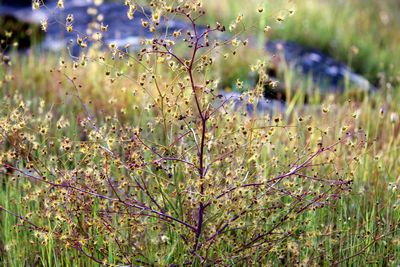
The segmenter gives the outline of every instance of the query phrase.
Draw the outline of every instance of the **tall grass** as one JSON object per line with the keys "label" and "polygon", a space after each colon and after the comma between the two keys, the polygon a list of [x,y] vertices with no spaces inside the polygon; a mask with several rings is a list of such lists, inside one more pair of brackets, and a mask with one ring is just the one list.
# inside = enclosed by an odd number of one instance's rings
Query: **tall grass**
{"label": "tall grass", "polygon": [[[298,253],[302,264],[306,266],[307,262],[322,265],[329,265],[336,261],[342,261],[341,266],[375,264],[383,266],[399,264],[397,256],[400,249],[397,229],[400,217],[398,193],[399,183],[399,123],[391,118],[391,113],[400,113],[398,103],[400,96],[396,91],[391,93],[389,103],[387,94],[380,93],[360,101],[348,101],[346,96],[333,96],[321,102],[321,108],[304,107],[302,111],[298,108],[283,117],[282,125],[299,125],[299,136],[308,136],[308,125],[323,130],[329,129],[329,137],[334,139],[340,137],[341,127],[348,122],[348,126],[355,129],[361,126],[365,131],[369,145],[364,151],[360,151],[358,159],[359,166],[353,174],[354,183],[352,191],[338,201],[335,206],[326,209],[307,212],[302,220],[307,231],[283,243],[291,247],[294,253]],[[51,241],[44,243],[23,228],[14,225],[20,221],[12,215],[2,212],[1,229],[1,260],[5,266],[21,266],[34,263],[45,266],[94,266],[91,262],[72,250],[58,251]],[[15,77],[25,77],[14,83],[6,83],[2,91],[2,99],[9,99],[10,95],[15,95],[18,90],[22,98],[32,102],[31,110],[40,110],[40,99],[44,98],[49,103],[57,103],[57,109],[51,106],[46,107],[62,114],[73,123],[77,117],[85,115],[78,102],[71,96],[65,95],[72,91],[56,87],[53,81],[59,78],[57,72],[49,73],[45,64],[39,64],[44,58],[34,57],[21,59],[27,61],[15,69]],[[101,117],[110,114],[120,114],[120,107],[109,105],[110,98],[116,98],[120,106],[131,106],[140,103],[140,98],[122,98],[121,92],[115,90],[103,95],[105,82],[97,79],[88,81],[87,89],[82,91],[83,98],[88,102],[96,95],[95,105],[102,108]],[[37,209],[37,203],[33,202],[23,206],[19,204],[30,184],[19,179],[12,179],[3,173],[2,178],[2,193],[0,199],[0,205],[19,214],[26,214]],[[263,156],[267,159],[273,156],[283,159],[288,149],[280,134],[275,134],[271,140],[274,145],[273,154],[268,153]],[[275,265],[290,261],[291,255],[284,256],[277,250],[266,257],[266,262]],[[72,123],[59,137],[76,135],[76,127]],[[92,75],[100,77],[104,70],[100,67],[94,65],[89,68]],[[128,112],[122,120],[134,120],[138,116]],[[343,154],[344,161],[340,161],[338,167],[343,170],[349,167]],[[305,119],[311,116],[311,120],[302,124],[298,122],[299,115]],[[52,56],[46,56],[46,62],[57,62]],[[272,165],[265,169],[266,174],[274,171]],[[122,82],[120,88],[129,86],[129,82]],[[379,109],[387,102],[384,113]],[[325,114],[322,107],[330,107]],[[2,106],[3,112],[7,112],[7,106]],[[179,245],[174,252],[179,254]],[[358,117],[353,123],[353,115]],[[31,87],[36,91],[33,95]],[[144,121],[151,119],[143,117]]]}

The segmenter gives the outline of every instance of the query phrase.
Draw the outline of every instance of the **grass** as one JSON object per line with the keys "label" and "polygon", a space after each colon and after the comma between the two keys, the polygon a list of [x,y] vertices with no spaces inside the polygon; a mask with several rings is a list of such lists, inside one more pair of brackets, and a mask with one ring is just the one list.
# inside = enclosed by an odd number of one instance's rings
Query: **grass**
{"label": "grass", "polygon": [[[343,147],[339,148],[337,160],[338,173],[346,169],[354,181],[351,191],[327,208],[307,211],[298,219],[304,231],[281,241],[284,254],[277,248],[264,257],[264,264],[274,266],[282,265],[329,266],[336,261],[339,266],[399,266],[400,242],[399,236],[400,208],[399,192],[400,188],[400,123],[392,114],[400,114],[400,89],[394,82],[391,88],[385,82],[378,93],[358,99],[349,94],[324,96],[313,101],[316,107],[302,106],[302,102],[292,103],[295,109],[282,116],[282,125],[294,125],[301,142],[307,140],[309,126],[323,130],[329,128],[329,133],[324,142],[330,143],[342,136],[342,127],[365,129],[368,146],[357,151],[357,159],[349,158],[352,152]],[[355,69],[374,80],[377,74],[384,70],[388,82],[395,81],[398,74],[398,56],[395,52],[399,31],[395,31],[400,24],[393,15],[396,11],[395,2],[367,1],[305,1],[296,3],[296,14],[286,19],[285,23],[275,25],[274,21],[264,22],[274,24],[273,37],[291,39],[318,47],[344,61],[350,61]],[[7,116],[22,99],[30,103],[29,110],[37,117],[44,118],[47,110],[51,111],[53,118],[51,133],[54,139],[60,139],[66,136],[76,139],[79,134],[77,119],[85,116],[81,105],[75,96],[70,84],[64,80],[62,74],[48,69],[58,66],[58,57],[54,55],[34,55],[28,56],[16,56],[11,78],[6,75],[8,70],[2,66],[0,72],[2,79],[0,95],[3,104],[0,108],[1,116]],[[14,226],[21,221],[9,213],[3,212],[0,216],[0,263],[5,266],[93,266],[93,262],[72,249],[59,250],[52,239],[47,239],[30,232],[22,226]],[[126,97],[125,89],[133,87],[130,79],[121,79],[111,84],[108,78],[103,78],[106,68],[96,64],[90,64],[77,80],[84,81],[85,85],[81,92],[84,99],[101,119],[108,115],[118,117],[121,121],[144,125],[156,118],[151,115],[140,115],[134,107],[142,105],[146,98],[139,92],[136,97]],[[27,192],[32,193],[31,183],[12,175],[0,174],[0,206],[19,214],[27,214],[41,208],[38,201],[25,202]],[[286,129],[276,132],[271,138],[272,148],[264,151],[262,158],[269,163],[274,158],[284,160],[289,147]],[[222,14],[226,21],[244,8],[236,1],[213,1],[210,5],[212,22],[212,7],[231,11]],[[179,258],[184,248],[177,242],[166,246],[161,246],[167,253],[162,266]],[[391,16],[393,25],[390,29],[380,28],[375,7],[384,10]],[[245,61],[226,61],[229,68],[242,64],[237,74],[242,77],[247,77]],[[55,122],[61,115],[72,123],[61,131],[53,130]],[[152,260],[159,248],[149,239],[147,254]],[[349,58],[350,45],[356,45],[361,51],[355,58]],[[274,14],[283,9],[278,3],[273,7],[267,6],[266,10]],[[116,247],[110,247],[108,261],[114,263]],[[34,221],[53,226],[46,218],[34,218]],[[272,164],[265,168],[266,176],[276,171]],[[326,167],[324,176],[334,176],[334,171]],[[223,75],[224,65],[223,60],[219,68],[219,75]],[[363,26],[357,30],[355,26],[359,21],[363,21]],[[256,51],[243,51],[256,56],[260,54]],[[299,116],[307,119],[301,124],[298,120]],[[376,42],[377,36],[383,39],[381,44]],[[43,108],[40,102],[43,98],[46,103]],[[330,107],[328,112],[321,111],[325,107]],[[261,25],[257,19],[252,24]],[[302,148],[306,149],[308,144],[303,144]],[[359,10],[355,15],[351,10]],[[317,135],[310,140],[316,141]],[[127,112],[120,112],[125,107]],[[158,237],[155,231],[153,238]]]}
{"label": "grass", "polygon": [[[341,1],[315,1],[311,0],[299,1],[285,1],[281,0],[272,2],[264,1],[250,0],[248,5],[243,6],[240,2],[230,1],[209,1],[205,4],[209,7],[212,20],[230,23],[232,15],[245,14],[246,20],[245,32],[249,34],[258,33],[258,39],[279,39],[292,40],[304,45],[316,48],[339,60],[352,66],[355,71],[365,76],[374,84],[387,83],[397,84],[399,79],[399,70],[400,58],[397,44],[400,39],[399,31],[400,27],[400,22],[397,15],[400,9],[398,2],[391,0],[385,1],[363,0]],[[272,29],[266,36],[258,29],[270,24]],[[259,6],[264,6],[264,13],[256,14],[255,9]],[[358,48],[359,54],[352,55],[352,47]],[[275,21],[279,17],[285,18],[283,23]],[[290,16],[288,10],[295,10],[294,15]],[[230,12],[221,14],[220,10],[230,10]]]}

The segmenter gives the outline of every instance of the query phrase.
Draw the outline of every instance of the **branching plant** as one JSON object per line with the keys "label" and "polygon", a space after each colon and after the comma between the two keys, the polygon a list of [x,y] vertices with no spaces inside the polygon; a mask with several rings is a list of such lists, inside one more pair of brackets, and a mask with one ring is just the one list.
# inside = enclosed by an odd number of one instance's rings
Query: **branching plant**
{"label": "branching plant", "polygon": [[[246,46],[248,41],[235,36],[226,40],[225,27],[219,24],[203,27],[198,22],[205,14],[200,0],[184,1],[150,1],[146,7],[126,0],[128,16],[133,18],[138,12],[148,18],[141,25],[155,37],[143,40],[141,48],[135,52],[101,40],[101,32],[108,28],[100,23],[96,38],[77,32],[77,43],[83,50],[79,57],[60,61],[60,67],[51,71],[58,73],[64,88],[71,88],[83,111],[77,112],[75,121],[68,120],[54,108],[47,110],[43,102],[33,117],[33,103],[26,103],[19,97],[9,98],[2,108],[11,112],[2,119],[0,144],[3,150],[0,162],[10,182],[22,183],[26,195],[21,201],[25,207],[35,202],[34,213],[17,212],[5,207],[0,208],[18,218],[21,226],[31,229],[35,238],[44,244],[54,243],[59,251],[74,249],[99,264],[106,266],[215,266],[250,265],[271,260],[274,254],[285,264],[300,264],[301,249],[298,240],[310,233],[308,214],[333,204],[351,189],[352,171],[357,164],[356,153],[366,145],[362,133],[352,126],[343,127],[341,140],[332,140],[330,133],[312,125],[312,119],[257,114],[257,103],[262,100],[263,85],[268,81],[265,62],[260,60],[251,68],[258,73],[259,81],[255,87],[241,96],[242,107],[234,109],[231,99],[218,91],[218,81],[213,72],[215,62],[222,57],[236,57],[238,46]],[[120,107],[117,99],[110,98],[109,103],[118,107],[118,112],[111,114],[92,109],[96,101],[83,95],[92,64],[104,69],[104,77],[97,77],[107,89],[118,90],[123,82],[128,80],[129,88],[122,88],[123,98],[130,98],[131,106]],[[188,21],[188,29],[168,32],[168,21],[173,18]],[[108,47],[108,52],[89,48],[92,42]],[[74,31],[73,19],[67,17],[66,31]],[[34,1],[34,7],[43,8],[41,1]],[[240,15],[233,25],[242,22]],[[67,128],[76,129],[68,134]]]}

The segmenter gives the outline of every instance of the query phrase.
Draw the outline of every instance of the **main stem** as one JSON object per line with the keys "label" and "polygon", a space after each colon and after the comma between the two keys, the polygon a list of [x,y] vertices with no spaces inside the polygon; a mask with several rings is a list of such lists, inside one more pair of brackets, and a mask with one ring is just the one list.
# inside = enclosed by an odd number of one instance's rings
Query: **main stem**
{"label": "main stem", "polygon": [[[204,153],[205,139],[207,118],[202,116],[202,125],[201,142],[199,154],[199,161],[200,159],[199,165],[200,187],[200,195],[201,197],[204,193],[204,181],[203,183],[204,175]],[[198,218],[196,234],[195,239],[195,243],[193,249],[193,253],[195,253],[198,248],[199,240],[202,232],[203,226],[203,222],[205,207],[204,203],[201,200],[199,205],[198,212]]]}
{"label": "main stem", "polygon": [[[204,181],[203,183],[204,175],[204,158],[205,140],[207,128],[207,116],[203,113],[198,96],[196,91],[196,87],[193,75],[193,65],[195,61],[196,55],[199,48],[199,39],[197,31],[195,22],[190,18],[193,27],[196,40],[195,41],[192,57],[190,63],[188,67],[188,72],[190,79],[192,90],[199,116],[201,120],[201,141],[198,152],[199,163],[199,167],[198,169],[199,173],[200,185],[200,196],[204,195]],[[193,254],[195,254],[198,248],[200,238],[203,228],[205,205],[201,200],[200,202],[198,210],[197,227],[195,235],[195,241],[193,249]]]}

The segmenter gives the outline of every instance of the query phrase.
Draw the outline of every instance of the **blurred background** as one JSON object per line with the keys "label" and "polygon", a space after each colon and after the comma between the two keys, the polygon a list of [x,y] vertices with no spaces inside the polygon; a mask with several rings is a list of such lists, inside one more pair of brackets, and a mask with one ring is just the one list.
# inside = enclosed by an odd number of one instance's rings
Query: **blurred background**
{"label": "blurred background", "polygon": [[[207,0],[203,3],[209,13],[203,20],[204,24],[220,22],[227,26],[239,15],[244,14],[243,24],[238,26],[244,35],[257,39],[260,47],[268,40],[277,40],[294,41],[300,45],[320,51],[340,62],[350,65],[354,72],[361,74],[374,85],[380,87],[391,87],[399,82],[399,70],[400,55],[398,45],[400,38],[400,2],[393,0],[349,0],[345,1],[319,0],[280,0],[272,1],[248,0],[244,5],[242,1],[230,0],[215,1]],[[18,39],[20,49],[32,46],[32,42],[39,45],[43,40],[45,34],[39,30],[41,21],[45,16],[45,8],[35,13],[30,11],[31,0],[1,0],[0,5],[0,22],[1,28],[0,37],[4,37],[5,31],[14,31],[13,40]],[[65,1],[65,7],[69,7],[71,12],[77,12],[81,6],[88,5],[92,1],[82,0]],[[234,62],[237,66],[235,71],[221,75],[229,79],[238,76],[242,78],[248,77],[248,73],[240,67],[240,62]],[[78,19],[85,20],[84,16],[91,17],[86,12],[79,12]],[[57,4],[55,0],[44,1],[51,8]],[[63,45],[47,44],[48,47],[59,49]],[[125,10],[122,4],[118,13],[125,14]],[[271,27],[266,34],[264,30],[267,26]],[[248,65],[248,61],[243,61],[241,65]],[[114,29],[128,26],[122,24]],[[114,1],[96,1],[100,3]],[[262,7],[263,13],[257,12]],[[124,16],[118,16],[123,21]]]}

